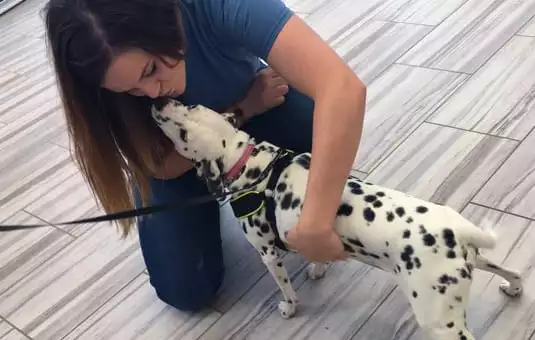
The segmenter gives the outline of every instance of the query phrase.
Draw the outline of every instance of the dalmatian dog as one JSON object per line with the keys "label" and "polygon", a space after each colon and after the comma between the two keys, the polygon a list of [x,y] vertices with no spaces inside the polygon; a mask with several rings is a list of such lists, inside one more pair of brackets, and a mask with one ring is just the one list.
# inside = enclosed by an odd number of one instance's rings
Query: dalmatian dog
{"label": "dalmatian dog", "polygon": [[[501,291],[512,298],[522,292],[521,278],[519,274],[490,261],[480,254],[479,249],[492,249],[495,245],[495,236],[490,232],[476,226],[449,207],[435,204],[349,176],[341,199],[334,228],[339,235],[350,258],[393,274],[409,301],[417,322],[428,337],[433,340],[474,339],[466,324],[466,309],[474,268],[497,274],[505,279],[500,287]],[[280,249],[276,244],[277,238],[287,246],[285,235],[298,222],[306,187],[311,158],[309,153],[293,154],[290,162],[280,173],[273,191],[267,188],[270,174],[262,179],[261,175],[275,159],[279,148],[267,142],[256,143],[248,134],[236,127],[236,120],[233,114],[221,114],[203,106],[185,106],[176,100],[166,99],[152,105],[152,116],[180,154],[194,163],[199,176],[203,176],[212,192],[243,190],[252,186],[272,199],[275,221],[269,221],[265,207],[239,220],[246,238],[257,251],[282,292],[283,298],[278,307],[283,318],[290,318],[295,314],[298,300],[287,273],[281,260]],[[321,278],[327,270],[327,263],[311,263],[307,271],[311,279]]]}

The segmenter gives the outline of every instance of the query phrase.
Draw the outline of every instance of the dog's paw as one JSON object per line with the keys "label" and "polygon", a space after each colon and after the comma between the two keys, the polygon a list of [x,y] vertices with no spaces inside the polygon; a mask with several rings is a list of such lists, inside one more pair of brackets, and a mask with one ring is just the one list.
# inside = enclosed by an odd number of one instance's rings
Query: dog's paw
{"label": "dog's paw", "polygon": [[307,270],[308,272],[308,277],[313,280],[316,280],[321,278],[324,277],[327,269],[327,265],[322,263],[310,263]]}
{"label": "dog's paw", "polygon": [[522,287],[519,283],[517,284],[513,284],[513,286],[510,282],[506,281],[504,281],[500,284],[499,288],[503,293],[510,297],[516,297],[522,294]]}
{"label": "dog's paw", "polygon": [[296,312],[296,302],[292,301],[280,301],[278,307],[280,311],[281,316],[285,319],[288,319],[294,316]]}

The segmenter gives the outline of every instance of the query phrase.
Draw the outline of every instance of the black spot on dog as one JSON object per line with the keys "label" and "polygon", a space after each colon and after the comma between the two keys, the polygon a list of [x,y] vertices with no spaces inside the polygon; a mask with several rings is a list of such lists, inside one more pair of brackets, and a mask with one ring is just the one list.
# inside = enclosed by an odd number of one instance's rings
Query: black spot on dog
{"label": "black spot on dog", "polygon": [[284,192],[287,188],[287,184],[284,182],[282,182],[277,185],[276,190],[279,192]]}
{"label": "black spot on dog", "polygon": [[460,303],[463,301],[462,297],[460,296],[456,296],[454,297],[455,301],[456,301]]}
{"label": "black spot on dog", "polygon": [[406,221],[406,223],[410,223],[409,224],[413,222],[414,221],[412,217],[408,217]]}
{"label": "black spot on dog", "polygon": [[357,247],[365,248],[364,244],[357,238],[355,239],[351,238],[347,238],[347,241],[354,245],[359,246]]}
{"label": "black spot on dog", "polygon": [[446,257],[450,259],[454,259],[456,258],[456,254],[455,251],[450,249],[449,251],[448,249],[446,256],[448,256]]}
{"label": "black spot on dog", "polygon": [[264,254],[268,254],[267,253],[268,248],[266,246],[262,246],[261,249]]}
{"label": "black spot on dog", "polygon": [[453,328],[454,326],[454,322],[450,322],[446,325],[447,327],[448,328]]}
{"label": "black spot on dog", "polygon": [[402,207],[397,207],[395,211],[397,215],[401,218],[402,217],[405,215],[405,209]]}
{"label": "black spot on dog", "polygon": [[268,243],[269,245],[273,246],[274,244],[274,240],[272,239],[273,240],[269,240]]}
{"label": "black spot on dog", "polygon": [[456,277],[450,276],[446,274],[441,275],[438,280],[440,284],[447,285],[456,284],[458,283],[458,279]]}
{"label": "black spot on dog", "polygon": [[406,239],[410,238],[411,234],[410,229],[409,231],[408,229],[404,231],[403,234],[403,238]]}
{"label": "black spot on dog", "polygon": [[282,210],[286,210],[290,209],[292,201],[292,193],[290,192],[291,193],[286,193],[283,198],[281,202],[281,208]]}
{"label": "black spot on dog", "polygon": [[382,207],[383,205],[383,204],[380,200],[376,200],[373,204],[373,207],[378,208]]}
{"label": "black spot on dog", "polygon": [[384,254],[383,252],[383,256],[386,258],[389,258],[391,256],[389,254],[385,252]]}
{"label": "black spot on dog", "polygon": [[388,248],[389,246],[390,245],[388,241],[386,241],[385,244]]}
{"label": "black spot on dog", "polygon": [[406,245],[403,252],[401,254],[401,259],[404,263],[405,261],[406,268],[407,270],[411,270],[414,268],[414,264],[412,260],[412,255],[414,254],[414,250],[412,246],[410,245]]}
{"label": "black spot on dog", "polygon": [[247,234],[247,232],[246,225],[244,224],[242,224],[242,227],[245,234]]}
{"label": "black spot on dog", "polygon": [[245,174],[246,178],[254,180],[258,178],[261,174],[261,172],[260,168],[256,167],[257,168],[248,169]]}
{"label": "black spot on dog", "polygon": [[353,211],[353,207],[350,205],[346,203],[342,203],[339,207],[337,212],[337,216],[345,216],[347,217],[351,215]]}
{"label": "black spot on dog", "polygon": [[416,212],[420,214],[423,214],[427,212],[428,210],[428,208],[424,206],[419,206],[416,208]]}
{"label": "black spot on dog", "polygon": [[366,195],[364,198],[365,201],[369,203],[371,203],[375,201],[376,201],[377,197],[374,195]]}
{"label": "black spot on dog", "polygon": [[420,234],[426,234],[427,232],[426,228],[422,225],[419,226]]}
{"label": "black spot on dog", "polygon": [[305,169],[307,170],[310,169],[310,165],[311,159],[309,155],[307,154],[302,154],[296,159],[297,163]]}
{"label": "black spot on dog", "polygon": [[393,221],[395,217],[393,212],[389,211],[386,214],[387,218],[386,216],[388,222],[392,222]]}
{"label": "black spot on dog", "polygon": [[349,245],[343,242],[343,244],[342,242],[345,251],[349,253],[355,253],[355,250]]}
{"label": "black spot on dog", "polygon": [[185,129],[181,128],[179,130],[179,135],[181,140],[185,143],[187,143],[188,139],[187,136],[188,138],[187,131]]}
{"label": "black spot on dog", "polygon": [[380,259],[380,256],[377,255],[373,253],[368,252],[363,249],[359,249],[359,253],[365,256],[371,257],[375,259]]}
{"label": "black spot on dog", "polygon": [[268,224],[266,223],[265,223],[260,226],[260,228],[262,233],[264,234],[268,234],[270,232],[270,228]]}
{"label": "black spot on dog", "polygon": [[237,143],[237,147],[238,149],[242,147],[243,147],[244,144],[245,143],[241,141]]}
{"label": "black spot on dog", "polygon": [[254,225],[258,227],[261,225],[261,221],[258,219],[254,219],[253,222]]}
{"label": "black spot on dog", "polygon": [[296,198],[292,201],[291,208],[294,209],[295,209],[300,206],[301,202],[300,198]]}
{"label": "black spot on dog", "polygon": [[401,272],[401,266],[400,265],[396,265],[396,268],[397,272]]}
{"label": "black spot on dog", "polygon": [[436,244],[436,240],[434,236],[428,233],[423,236],[423,241],[424,245],[429,246],[429,247],[434,245]]}
{"label": "black spot on dog", "polygon": [[281,262],[277,262],[277,266],[279,267],[283,267],[283,263]]}
{"label": "black spot on dog", "polygon": [[421,266],[421,262],[419,258],[417,256],[416,258],[415,256],[414,261],[416,268],[418,268],[418,270]]}
{"label": "black spot on dog", "polygon": [[373,222],[375,219],[376,215],[374,211],[371,208],[367,207],[363,210],[363,215],[364,219],[368,222]]}
{"label": "black spot on dog", "polygon": [[416,291],[413,291],[412,294],[413,297],[416,298],[417,298],[418,295]]}
{"label": "black spot on dog", "polygon": [[385,195],[385,193],[380,191],[381,192],[377,192],[376,195],[380,197],[384,197]]}
{"label": "black spot on dog", "polygon": [[493,264],[489,263],[487,265],[488,268],[497,269],[499,269],[499,267]]}
{"label": "black spot on dog", "polygon": [[259,237],[263,237],[263,234],[259,231],[258,230],[257,234]]}
{"label": "black spot on dog", "polygon": [[255,148],[253,148],[253,150],[251,152],[251,157],[255,157],[259,154],[259,150]]}
{"label": "black spot on dog", "polygon": [[448,228],[444,228],[443,231],[442,236],[444,240],[446,246],[450,248],[454,248],[456,245],[455,236],[453,230],[452,230]]}
{"label": "black spot on dog", "polygon": [[223,148],[226,148],[226,140],[224,139],[222,139],[222,144]]}

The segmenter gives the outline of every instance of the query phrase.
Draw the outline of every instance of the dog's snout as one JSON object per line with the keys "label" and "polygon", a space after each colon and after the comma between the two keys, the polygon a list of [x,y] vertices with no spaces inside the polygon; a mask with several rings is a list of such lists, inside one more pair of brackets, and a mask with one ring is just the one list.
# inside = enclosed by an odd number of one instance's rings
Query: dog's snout
{"label": "dog's snout", "polygon": [[169,99],[165,97],[160,97],[153,100],[153,102],[154,108],[159,111],[162,111],[167,104],[169,103]]}

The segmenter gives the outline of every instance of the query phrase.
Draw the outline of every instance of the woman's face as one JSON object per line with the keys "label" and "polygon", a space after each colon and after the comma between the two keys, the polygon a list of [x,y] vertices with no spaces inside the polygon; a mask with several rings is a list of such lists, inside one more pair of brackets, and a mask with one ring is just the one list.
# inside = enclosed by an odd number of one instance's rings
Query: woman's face
{"label": "woman's face", "polygon": [[103,87],[115,92],[127,92],[133,95],[140,96],[147,96],[153,98],[164,96],[176,97],[182,94],[185,90],[186,85],[185,62],[183,61],[177,62],[168,58],[164,58],[165,62],[160,58],[151,55],[141,50],[131,50],[118,55],[113,58],[104,78]]}

